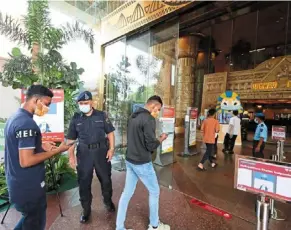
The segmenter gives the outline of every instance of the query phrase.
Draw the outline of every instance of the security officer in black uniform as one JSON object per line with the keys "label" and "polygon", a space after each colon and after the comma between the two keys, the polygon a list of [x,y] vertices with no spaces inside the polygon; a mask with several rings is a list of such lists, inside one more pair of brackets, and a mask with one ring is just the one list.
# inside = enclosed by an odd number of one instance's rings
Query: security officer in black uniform
{"label": "security officer in black uniform", "polygon": [[68,141],[78,139],[76,159],[74,155],[74,148],[72,147],[69,152],[71,165],[77,165],[77,169],[79,188],[80,199],[83,210],[80,220],[81,224],[87,222],[91,214],[91,205],[92,201],[91,186],[93,175],[93,169],[95,169],[96,174],[101,184],[103,199],[107,211],[111,212],[115,212],[115,207],[111,199],[112,195],[111,166],[111,160],[114,153],[114,130],[115,130],[106,113],[94,109],[92,105],[92,94],[87,91],[80,93],[77,99],[80,111],[80,113],[75,113],[71,121],[67,137]]}

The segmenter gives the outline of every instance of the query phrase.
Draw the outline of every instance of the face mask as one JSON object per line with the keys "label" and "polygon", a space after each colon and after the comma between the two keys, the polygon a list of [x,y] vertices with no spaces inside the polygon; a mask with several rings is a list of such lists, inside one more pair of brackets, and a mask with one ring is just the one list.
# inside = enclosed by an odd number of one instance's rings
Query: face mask
{"label": "face mask", "polygon": [[254,122],[258,124],[258,120],[256,119],[254,119]]}
{"label": "face mask", "polygon": [[155,118],[157,118],[159,114],[159,112],[152,112],[151,115]]}
{"label": "face mask", "polygon": [[79,105],[79,108],[82,113],[86,114],[90,112],[91,108],[91,106],[89,105]]}
{"label": "face mask", "polygon": [[41,110],[37,105],[34,113],[34,114],[38,116],[43,116],[48,113],[49,109],[49,107],[48,107],[41,102],[40,102],[42,106]]}

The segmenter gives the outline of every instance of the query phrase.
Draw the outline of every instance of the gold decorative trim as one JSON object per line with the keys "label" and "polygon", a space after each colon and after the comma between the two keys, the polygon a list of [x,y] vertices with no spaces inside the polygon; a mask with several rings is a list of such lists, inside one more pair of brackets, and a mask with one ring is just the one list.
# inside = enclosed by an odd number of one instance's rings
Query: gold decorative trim
{"label": "gold decorative trim", "polygon": [[176,1],[171,3],[169,2],[165,3],[164,1],[129,1],[121,6],[111,13],[102,19],[101,24],[101,45],[134,30],[139,28],[170,13],[179,9],[191,3],[191,1]]}
{"label": "gold decorative trim", "polygon": [[[202,105],[202,111],[213,103],[212,101],[217,99],[220,93],[226,90],[231,90],[236,92],[240,96],[241,100],[251,100],[262,99],[266,100],[291,99],[291,56],[284,56],[268,60],[258,65],[255,69],[226,73],[219,73],[204,75],[204,83]],[[222,76],[226,76],[225,86],[221,85],[222,80]]]}

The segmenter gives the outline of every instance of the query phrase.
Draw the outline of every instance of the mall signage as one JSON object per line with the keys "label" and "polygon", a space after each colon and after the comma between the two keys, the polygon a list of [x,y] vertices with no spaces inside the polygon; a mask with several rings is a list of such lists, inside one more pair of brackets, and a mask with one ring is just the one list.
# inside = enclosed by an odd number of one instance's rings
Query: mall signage
{"label": "mall signage", "polygon": [[189,139],[188,146],[195,146],[196,144],[196,135],[197,123],[198,113],[198,109],[196,108],[188,108],[189,112]]}
{"label": "mall signage", "polygon": [[250,157],[240,155],[236,155],[235,178],[235,187],[236,189],[252,193],[269,197],[269,198],[285,202],[291,202],[291,164],[289,163],[278,162],[269,160]]}
{"label": "mall signage", "polygon": [[252,89],[255,90],[265,90],[276,89],[278,86],[278,82],[276,81],[272,81],[274,82],[257,82],[252,84]]}
{"label": "mall signage", "polygon": [[284,141],[286,138],[286,127],[284,126],[272,126],[272,139],[275,140],[280,141]]}
{"label": "mall signage", "polygon": [[161,144],[161,154],[170,153],[168,152],[173,152],[174,145],[174,141],[175,121],[175,108],[173,107],[164,106],[161,112],[161,115],[159,119],[161,129],[160,132],[168,134],[168,138]]}

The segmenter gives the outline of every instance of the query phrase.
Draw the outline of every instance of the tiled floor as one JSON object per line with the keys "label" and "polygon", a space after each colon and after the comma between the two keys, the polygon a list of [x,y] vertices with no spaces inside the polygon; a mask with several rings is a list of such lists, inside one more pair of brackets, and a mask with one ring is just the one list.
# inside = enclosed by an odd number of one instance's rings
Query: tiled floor
{"label": "tiled floor", "polygon": [[[255,196],[233,189],[233,182],[234,156],[230,157],[226,157],[219,151],[218,158],[219,167],[214,170],[210,169],[206,172],[198,172],[195,167],[200,159],[201,155],[194,156],[189,158],[176,157],[177,162],[170,166],[162,167],[156,167],[158,176],[161,184],[160,209],[161,220],[170,224],[173,230],[199,230],[208,229],[250,230],[255,229],[255,217],[254,208]],[[47,229],[57,230],[76,229],[82,229],[113,230],[115,226],[115,222],[116,214],[108,214],[103,207],[101,199],[99,182],[94,179],[93,186],[93,195],[94,197],[92,218],[89,224],[83,225],[79,225],[79,216],[81,209],[78,199],[78,190],[74,189],[61,194],[61,201],[64,212],[64,217],[59,217],[58,203],[55,196],[48,196]],[[148,194],[143,185],[139,184],[132,200],[128,211],[127,226],[137,230],[142,230],[146,229],[148,222]],[[190,203],[192,196],[214,206],[224,210],[232,214],[232,220],[227,220]],[[279,210],[283,212],[287,219],[286,221],[270,221],[271,226],[270,229],[287,230],[291,229],[290,205],[283,205],[276,203]],[[124,185],[124,172],[118,172],[114,171],[112,176],[114,191],[113,201],[117,204]],[[4,223],[0,229],[13,229],[13,227],[21,215],[11,208]],[[236,148],[236,153],[247,155],[251,152],[249,143],[241,148]],[[181,141],[178,137],[176,143],[176,152],[180,152],[182,148]],[[275,151],[275,145],[269,145],[266,149],[266,153],[271,153]],[[169,184],[174,190],[168,190]],[[0,213],[1,218],[4,213]]]}

